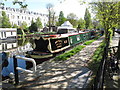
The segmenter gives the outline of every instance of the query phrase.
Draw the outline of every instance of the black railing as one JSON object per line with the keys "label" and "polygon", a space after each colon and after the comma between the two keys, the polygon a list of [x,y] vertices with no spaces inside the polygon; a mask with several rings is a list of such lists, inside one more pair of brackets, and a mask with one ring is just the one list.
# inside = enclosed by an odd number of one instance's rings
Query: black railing
{"label": "black railing", "polygon": [[92,86],[93,90],[95,90],[103,89],[104,78],[105,70],[107,56],[107,47],[105,47],[104,50],[103,58],[102,59],[99,66],[96,76],[94,80],[93,87]]}
{"label": "black railing", "polygon": [[94,90],[100,90],[98,89],[103,90],[104,78],[106,67],[106,63],[108,56],[108,50],[110,38],[110,34],[108,34],[108,37],[106,41],[106,47],[105,45],[103,56],[98,69],[96,76],[94,80],[94,82],[92,88]]}

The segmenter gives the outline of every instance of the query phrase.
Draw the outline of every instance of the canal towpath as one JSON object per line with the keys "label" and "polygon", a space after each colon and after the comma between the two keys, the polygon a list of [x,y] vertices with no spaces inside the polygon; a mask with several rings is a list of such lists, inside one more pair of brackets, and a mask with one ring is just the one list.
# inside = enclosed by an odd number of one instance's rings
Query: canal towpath
{"label": "canal towpath", "polygon": [[86,88],[86,87],[89,82],[91,78],[90,78],[92,74],[92,71],[87,67],[87,63],[91,60],[91,57],[96,49],[100,44],[103,41],[104,37],[102,37],[100,38],[92,43],[93,44],[88,45],[79,52],[67,60],[65,61],[56,61],[54,62],[51,60],[44,62],[41,64],[37,65],[37,72],[34,74],[20,74],[19,78],[20,82],[19,85],[15,86],[11,85],[13,84],[4,83],[3,86],[4,88],[4,85],[7,89],[7,87],[20,88],[28,88],[32,89],[39,88]]}

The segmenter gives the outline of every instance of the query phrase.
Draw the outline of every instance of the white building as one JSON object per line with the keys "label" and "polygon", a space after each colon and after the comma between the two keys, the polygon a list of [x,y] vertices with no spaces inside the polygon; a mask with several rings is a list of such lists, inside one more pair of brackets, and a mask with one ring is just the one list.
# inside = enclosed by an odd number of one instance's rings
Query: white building
{"label": "white building", "polygon": [[17,29],[15,28],[0,28],[0,40],[2,40],[12,38],[16,38],[17,36]]}
{"label": "white building", "polygon": [[17,48],[17,42],[15,41],[8,42],[10,41],[6,42],[4,42],[0,43],[0,52],[5,51],[7,51]]}
{"label": "white building", "polygon": [[13,26],[15,24],[19,26],[24,22],[26,22],[29,27],[31,24],[32,18],[35,22],[38,17],[41,19],[42,25],[44,28],[48,22],[48,15],[40,13],[29,11],[25,9],[20,9],[22,8],[19,9],[7,7],[0,7],[0,13],[3,11],[5,11],[7,16],[8,16],[11,23]]}

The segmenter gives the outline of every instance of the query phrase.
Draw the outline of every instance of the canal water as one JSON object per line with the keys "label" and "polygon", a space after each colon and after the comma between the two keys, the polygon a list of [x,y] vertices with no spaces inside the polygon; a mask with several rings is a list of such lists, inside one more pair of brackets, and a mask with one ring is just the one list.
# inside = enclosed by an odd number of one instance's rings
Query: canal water
{"label": "canal water", "polygon": [[[0,62],[0,66],[2,67],[1,73],[2,77],[3,80],[7,78],[9,78],[9,76],[11,72],[14,73],[13,58],[14,55],[18,55],[22,57],[26,57],[26,52],[29,51],[33,50],[35,48],[34,39],[35,38],[20,38],[22,39],[12,40],[12,39],[7,41],[7,40],[0,42],[0,58],[1,56],[0,60],[1,58]],[[27,69],[32,67],[32,63],[31,63],[24,60],[18,59],[17,58],[18,66],[22,68]],[[36,63],[39,64],[43,62],[44,61],[46,60],[36,60]],[[4,51],[6,54],[7,55],[4,55]]]}

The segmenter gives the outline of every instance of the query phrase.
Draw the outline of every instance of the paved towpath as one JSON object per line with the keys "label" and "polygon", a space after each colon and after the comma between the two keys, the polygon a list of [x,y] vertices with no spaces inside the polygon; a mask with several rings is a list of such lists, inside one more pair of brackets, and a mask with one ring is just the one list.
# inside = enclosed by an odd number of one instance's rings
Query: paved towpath
{"label": "paved towpath", "polygon": [[96,49],[102,41],[103,41],[104,37],[102,37],[92,43],[91,45],[87,45],[87,46],[75,55],[73,56],[69,59],[65,61],[57,61],[53,62],[50,60],[51,61],[47,61],[37,66],[37,71],[35,75],[29,74],[20,75],[20,85],[17,86],[17,88],[85,88],[87,84],[89,81],[89,77],[90,77],[92,73],[87,67],[87,63],[90,59],[90,58],[93,54]]}

